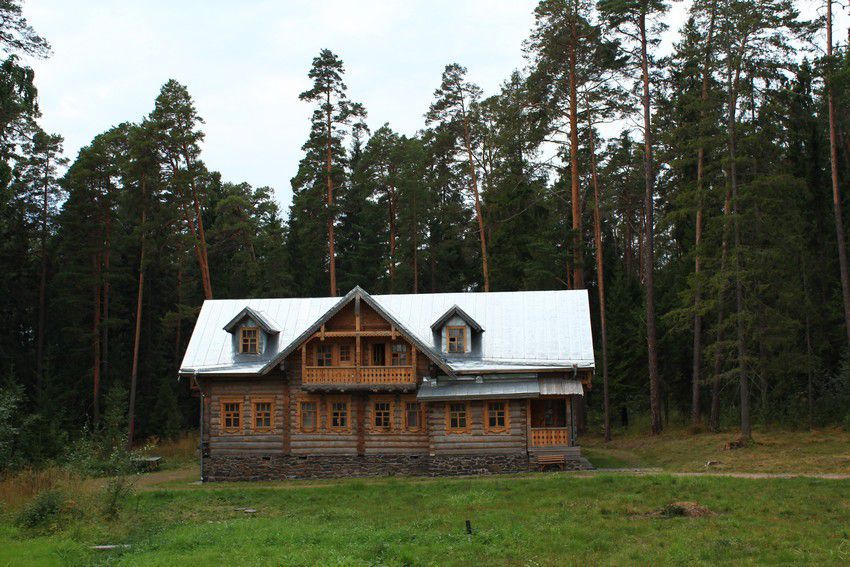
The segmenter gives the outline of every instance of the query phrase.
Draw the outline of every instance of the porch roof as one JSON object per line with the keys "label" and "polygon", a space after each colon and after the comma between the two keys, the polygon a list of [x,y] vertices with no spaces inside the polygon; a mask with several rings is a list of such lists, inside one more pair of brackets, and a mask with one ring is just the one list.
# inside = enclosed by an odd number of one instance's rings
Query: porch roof
{"label": "porch roof", "polygon": [[529,379],[521,379],[459,380],[435,385],[431,382],[426,382],[419,390],[416,398],[422,401],[444,401],[464,399],[493,399],[536,398],[542,395],[583,395],[582,383],[577,380],[557,378],[538,378],[534,377]]}

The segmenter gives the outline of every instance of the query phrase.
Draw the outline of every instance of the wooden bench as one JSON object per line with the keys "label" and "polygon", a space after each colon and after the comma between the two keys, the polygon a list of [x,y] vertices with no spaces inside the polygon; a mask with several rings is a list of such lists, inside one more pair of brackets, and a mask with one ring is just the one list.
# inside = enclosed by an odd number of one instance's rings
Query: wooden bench
{"label": "wooden bench", "polygon": [[560,470],[566,470],[566,459],[564,454],[551,454],[549,455],[537,455],[537,463],[541,471],[544,470],[548,466],[558,466]]}

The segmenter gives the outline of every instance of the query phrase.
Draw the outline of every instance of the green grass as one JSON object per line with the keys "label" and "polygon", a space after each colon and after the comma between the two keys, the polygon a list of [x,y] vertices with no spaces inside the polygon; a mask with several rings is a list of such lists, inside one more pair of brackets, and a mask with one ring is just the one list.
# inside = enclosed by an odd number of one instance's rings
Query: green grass
{"label": "green grass", "polygon": [[[447,565],[491,564],[502,565],[609,564],[850,564],[850,481],[807,479],[769,479],[641,477],[602,475],[583,479],[563,473],[526,475],[459,479],[397,479],[195,485],[171,480],[172,488],[148,487],[132,496],[116,519],[108,522],[97,510],[97,492],[72,504],[52,526],[33,533],[14,526],[11,511],[0,522],[0,565],[113,563],[121,565],[247,565],[384,564]],[[713,517],[663,519],[650,514],[674,501],[695,501],[717,513]],[[88,546],[102,543],[132,544],[129,549],[94,553]],[[472,521],[473,535],[465,534],[465,519]],[[253,516],[237,509],[247,507],[258,510]]]}
{"label": "green grass", "polygon": [[[598,468],[659,467],[666,471],[683,471],[688,472],[705,471],[767,473],[850,473],[850,433],[837,428],[820,429],[812,432],[781,429],[757,429],[753,434],[754,443],[742,449],[729,450],[724,447],[738,436],[735,430],[713,433],[692,434],[682,427],[668,429],[660,436],[648,436],[645,431],[637,430],[616,434],[611,442],[606,443],[600,435],[583,436],[580,440],[583,453]],[[708,461],[714,462],[710,468],[705,467]]]}

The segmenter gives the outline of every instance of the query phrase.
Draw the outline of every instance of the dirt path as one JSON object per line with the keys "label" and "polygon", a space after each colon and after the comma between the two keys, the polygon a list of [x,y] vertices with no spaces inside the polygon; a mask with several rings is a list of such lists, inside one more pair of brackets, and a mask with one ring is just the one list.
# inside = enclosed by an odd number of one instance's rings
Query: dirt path
{"label": "dirt path", "polygon": [[723,477],[757,479],[777,479],[800,478],[809,478],[835,480],[850,480],[850,473],[816,473],[794,472],[769,473],[749,472],[714,471],[696,472],[666,471],[659,469],[653,468],[651,469],[599,469],[592,471],[579,471],[573,474],[577,476],[594,476],[600,474],[617,474],[637,476],[646,476],[657,475],[681,477]]}

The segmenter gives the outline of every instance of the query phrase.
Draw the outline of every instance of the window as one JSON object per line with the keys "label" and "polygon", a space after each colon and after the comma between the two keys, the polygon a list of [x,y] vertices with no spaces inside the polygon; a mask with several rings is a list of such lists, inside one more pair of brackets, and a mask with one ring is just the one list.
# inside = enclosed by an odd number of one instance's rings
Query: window
{"label": "window", "polygon": [[465,432],[469,430],[468,407],[466,403],[460,402],[462,403],[451,403],[447,405],[447,432]]}
{"label": "window", "polygon": [[418,402],[405,402],[405,428],[408,430],[415,431],[421,429],[422,417],[422,405]]}
{"label": "window", "polygon": [[330,402],[330,429],[339,431],[348,429],[348,402],[343,400],[335,400]]}
{"label": "window", "polygon": [[385,343],[377,343],[372,345],[372,366],[385,366]]}
{"label": "window", "polygon": [[339,358],[341,364],[345,363],[350,364],[352,361],[352,357],[351,346],[347,344],[344,344],[339,346]]}
{"label": "window", "polygon": [[323,367],[328,367],[332,365],[332,349],[331,345],[317,345],[316,350],[316,366]]}
{"label": "window", "polygon": [[239,433],[241,429],[241,401],[229,400],[223,400],[221,404],[221,422],[223,431],[229,433]]}
{"label": "window", "polygon": [[504,401],[488,401],[486,405],[485,425],[488,432],[504,432],[508,430],[509,418],[508,403]]}
{"label": "window", "polygon": [[259,353],[259,329],[255,327],[245,327],[240,330],[240,353],[251,354],[255,354]]}
{"label": "window", "polygon": [[390,430],[392,425],[392,404],[390,401],[383,400],[379,401],[375,401],[373,407],[373,423],[375,428],[378,429]]}
{"label": "window", "polygon": [[452,353],[466,353],[466,328],[463,326],[446,326],[446,342],[447,352]]}
{"label": "window", "polygon": [[258,432],[267,431],[271,431],[273,428],[273,412],[274,406],[272,397],[267,399],[257,399],[253,400],[253,429]]}
{"label": "window", "polygon": [[301,401],[299,404],[299,427],[302,432],[309,432],[316,431],[318,419],[317,410],[317,403],[314,401]]}
{"label": "window", "polygon": [[405,343],[393,343],[391,349],[391,366],[408,366],[408,345]]}

